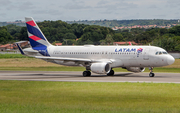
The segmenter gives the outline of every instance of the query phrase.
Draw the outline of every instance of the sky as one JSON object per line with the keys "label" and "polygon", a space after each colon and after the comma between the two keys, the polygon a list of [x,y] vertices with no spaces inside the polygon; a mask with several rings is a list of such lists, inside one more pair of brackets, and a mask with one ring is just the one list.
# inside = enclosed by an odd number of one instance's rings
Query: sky
{"label": "sky", "polygon": [[11,21],[20,20],[24,21],[24,17],[33,17],[36,21],[53,20],[73,21],[76,20],[105,20],[103,19],[111,20],[115,19],[120,20],[143,19],[180,19],[180,0],[0,0],[0,22]]}

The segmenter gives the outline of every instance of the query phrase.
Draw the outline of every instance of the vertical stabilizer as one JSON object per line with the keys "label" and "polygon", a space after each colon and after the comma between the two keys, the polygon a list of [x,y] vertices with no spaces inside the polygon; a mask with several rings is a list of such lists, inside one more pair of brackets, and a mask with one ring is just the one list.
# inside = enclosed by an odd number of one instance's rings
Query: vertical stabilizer
{"label": "vertical stabilizer", "polygon": [[33,49],[39,51],[42,55],[47,56],[49,56],[47,49],[47,47],[51,45],[46,38],[36,23],[32,17],[27,17],[25,18],[27,29],[28,35],[30,43]]}

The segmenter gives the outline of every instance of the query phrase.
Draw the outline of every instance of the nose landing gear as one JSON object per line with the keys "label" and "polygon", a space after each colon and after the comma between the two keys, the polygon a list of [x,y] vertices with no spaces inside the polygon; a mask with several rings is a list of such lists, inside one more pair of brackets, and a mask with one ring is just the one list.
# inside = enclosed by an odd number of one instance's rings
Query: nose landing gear
{"label": "nose landing gear", "polygon": [[149,77],[154,77],[155,75],[153,72],[153,67],[149,67],[150,73],[149,72]]}

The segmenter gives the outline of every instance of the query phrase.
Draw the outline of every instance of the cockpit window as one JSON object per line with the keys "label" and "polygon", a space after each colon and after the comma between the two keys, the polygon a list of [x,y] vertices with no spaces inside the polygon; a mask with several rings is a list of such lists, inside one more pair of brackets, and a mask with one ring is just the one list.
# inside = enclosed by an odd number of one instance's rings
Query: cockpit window
{"label": "cockpit window", "polygon": [[159,51],[155,53],[155,55],[168,54],[166,51]]}
{"label": "cockpit window", "polygon": [[169,54],[167,52],[163,51],[163,54]]}

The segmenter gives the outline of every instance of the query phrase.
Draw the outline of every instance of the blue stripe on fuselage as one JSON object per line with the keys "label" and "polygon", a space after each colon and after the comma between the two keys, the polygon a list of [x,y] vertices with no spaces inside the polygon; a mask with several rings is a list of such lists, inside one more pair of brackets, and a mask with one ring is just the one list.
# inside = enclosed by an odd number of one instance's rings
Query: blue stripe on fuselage
{"label": "blue stripe on fuselage", "polygon": [[43,47],[34,47],[33,49],[38,51],[41,55],[46,56],[50,56],[47,50],[47,47],[45,46]]}

